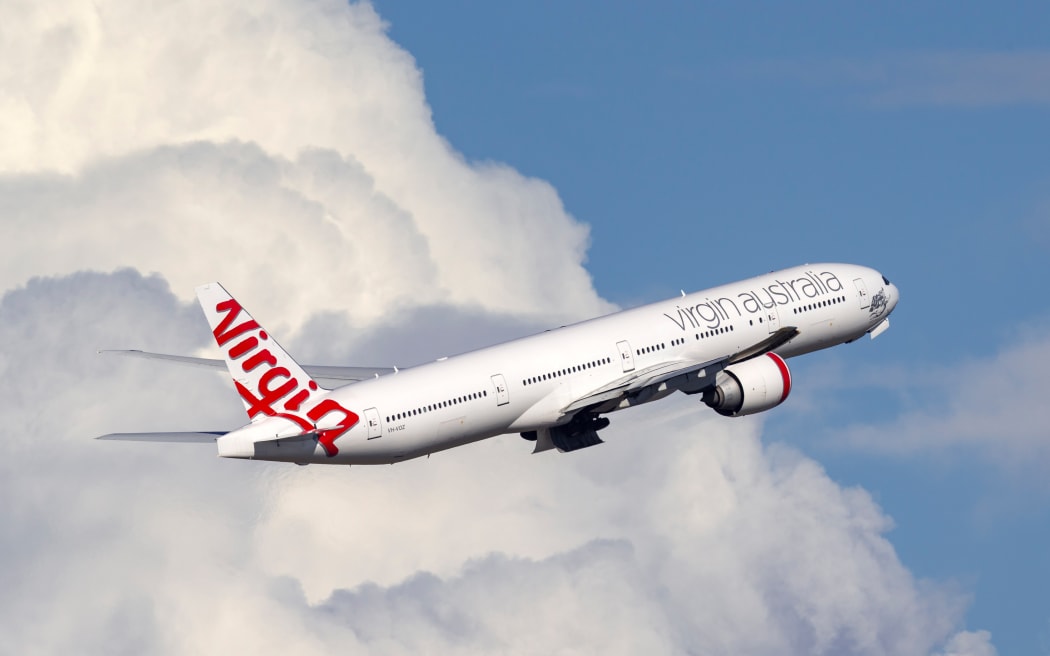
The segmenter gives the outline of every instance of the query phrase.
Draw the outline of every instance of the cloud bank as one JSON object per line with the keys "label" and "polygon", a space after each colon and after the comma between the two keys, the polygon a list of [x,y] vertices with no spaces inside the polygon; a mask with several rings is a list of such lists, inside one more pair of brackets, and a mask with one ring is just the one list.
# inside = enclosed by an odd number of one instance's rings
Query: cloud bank
{"label": "cloud bank", "polygon": [[[312,308],[345,310],[364,326],[401,306],[436,303],[550,317],[551,322],[590,316],[613,309],[595,294],[583,265],[588,230],[568,215],[552,186],[495,163],[468,163],[437,134],[424,98],[421,76],[410,56],[387,38],[380,20],[369,4],[273,1],[250,4],[179,2],[160,8],[130,8],[120,3],[66,3],[45,8],[29,4],[6,5],[0,51],[0,81],[7,92],[0,107],[1,209],[11,230],[0,271],[0,283],[7,287],[35,275],[129,266],[163,273],[180,296],[188,299],[196,285],[215,279],[296,327]],[[43,249],[21,248],[44,232],[52,237]]]}
{"label": "cloud bank", "polygon": [[892,421],[853,426],[834,438],[844,444],[872,451],[894,454],[935,453],[963,448],[980,452],[988,462],[1011,468],[1034,468],[1034,480],[1043,480],[1042,472],[1050,462],[1050,445],[1047,441],[1046,426],[1050,425],[1050,410],[1045,401],[1050,388],[1045,373],[1050,361],[1050,343],[1044,326],[1032,326],[1015,341],[993,355],[952,367],[929,370],[917,375],[909,372],[874,372],[858,384],[881,393],[891,393],[902,400],[903,409]]}
{"label": "cloud bank", "polygon": [[162,279],[125,271],[35,280],[0,301],[0,337],[13,347],[3,362],[4,470],[4,635],[17,647],[43,653],[113,653],[112,644],[131,652],[188,653],[230,651],[322,653],[338,648],[400,653],[434,650],[453,653],[567,651],[734,653],[931,653],[946,640],[956,640],[966,599],[948,587],[913,579],[884,536],[892,525],[863,490],[840,488],[812,461],[783,446],[762,447],[756,421],[726,422],[685,399],[624,414],[609,431],[610,443],[576,455],[530,456],[528,444],[513,435],[395,467],[311,468],[217,460],[207,447],[97,443],[88,437],[111,429],[219,428],[237,423],[240,410],[222,375],[100,358],[90,348],[100,339],[143,333],[186,350],[204,344],[208,335],[193,306],[176,300]]}
{"label": "cloud bank", "polygon": [[7,4],[0,11],[0,141],[0,208],[8,238],[0,244],[0,411],[1,549],[0,651],[38,653],[471,653],[604,652],[615,653],[994,653],[987,633],[962,631],[966,598],[949,585],[914,579],[885,538],[892,524],[863,490],[839,487],[815,462],[786,447],[761,445],[759,421],[726,422],[685,398],[626,413],[609,430],[609,444],[573,455],[528,456],[529,445],[512,435],[395,467],[339,469],[221,461],[206,447],[97,443],[89,437],[111,431],[233,428],[245,420],[227,379],[205,372],[96,357],[99,346],[189,352],[208,347],[208,330],[188,294],[198,283],[219,278],[266,324],[318,361],[396,353],[398,340],[416,339],[412,357],[608,310],[583,269],[587,230],[566,213],[552,187],[498,164],[466,162],[436,133],[412,57],[391,42],[370,5],[267,0],[249,5],[189,1],[148,8],[123,3]]}

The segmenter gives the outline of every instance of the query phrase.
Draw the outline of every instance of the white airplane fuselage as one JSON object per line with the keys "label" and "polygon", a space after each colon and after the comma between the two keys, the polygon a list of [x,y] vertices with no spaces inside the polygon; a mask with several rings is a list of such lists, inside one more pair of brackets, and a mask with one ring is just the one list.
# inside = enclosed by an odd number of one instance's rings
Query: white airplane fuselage
{"label": "white airplane fuselage", "polygon": [[[753,346],[786,326],[798,329],[794,337],[772,350],[784,359],[852,341],[879,328],[898,302],[898,290],[876,270],[851,264],[815,264],[791,268],[616,313],[358,382],[334,390],[327,396],[359,417],[359,421],[336,439],[334,455],[315,440],[272,438],[290,423],[279,417],[267,417],[217,439],[220,456],[306,463],[353,464],[384,464],[414,458],[505,433],[536,434],[571,421],[574,415],[563,411],[577,400],[635,372],[666,363],[712,362]],[[653,385],[594,406],[603,414],[661,398],[681,388],[665,384]]]}

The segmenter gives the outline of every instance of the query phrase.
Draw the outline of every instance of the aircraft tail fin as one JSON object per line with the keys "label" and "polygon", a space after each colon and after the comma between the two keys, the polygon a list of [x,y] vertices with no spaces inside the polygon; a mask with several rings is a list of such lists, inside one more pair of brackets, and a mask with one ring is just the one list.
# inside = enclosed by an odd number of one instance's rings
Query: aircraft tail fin
{"label": "aircraft tail fin", "polygon": [[210,283],[196,288],[197,296],[238,392],[241,397],[250,420],[254,421],[265,417],[280,416],[293,421],[306,430],[312,427],[300,414],[300,410],[312,406],[326,393],[247,311],[218,283]]}
{"label": "aircraft tail fin", "polygon": [[281,431],[278,436],[315,435],[329,457],[339,453],[334,441],[353,427],[360,420],[358,415],[342,406],[312,379],[301,367],[219,283],[210,283],[196,288],[197,296],[252,424],[220,438],[220,455],[224,454],[224,440],[233,443],[252,432],[251,442],[257,441],[253,424],[262,420],[277,417],[296,425],[290,432]]}

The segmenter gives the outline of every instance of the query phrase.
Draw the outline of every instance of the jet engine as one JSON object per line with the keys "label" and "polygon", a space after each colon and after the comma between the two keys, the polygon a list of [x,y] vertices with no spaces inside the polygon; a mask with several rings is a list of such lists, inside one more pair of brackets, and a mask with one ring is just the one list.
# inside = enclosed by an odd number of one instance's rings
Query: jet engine
{"label": "jet engine", "polygon": [[731,417],[748,415],[768,410],[782,403],[787,397],[791,388],[791,376],[785,361],[773,352],[768,353],[730,366],[717,374],[714,386],[704,392],[703,401],[721,415]]}

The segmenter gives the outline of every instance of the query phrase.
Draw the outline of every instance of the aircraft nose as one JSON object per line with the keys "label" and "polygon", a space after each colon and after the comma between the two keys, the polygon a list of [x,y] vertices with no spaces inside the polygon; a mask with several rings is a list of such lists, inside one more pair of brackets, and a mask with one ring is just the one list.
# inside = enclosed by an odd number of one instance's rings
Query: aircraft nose
{"label": "aircraft nose", "polygon": [[892,313],[895,308],[896,307],[900,297],[899,291],[895,284],[889,283],[887,286],[887,294],[888,298],[887,301],[888,309],[887,314]]}

